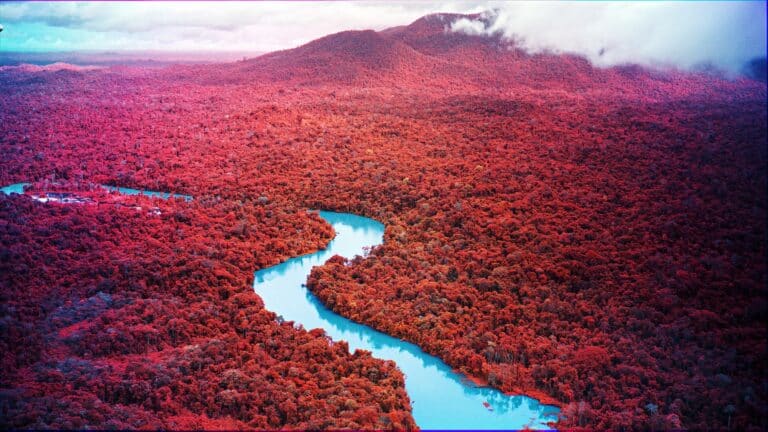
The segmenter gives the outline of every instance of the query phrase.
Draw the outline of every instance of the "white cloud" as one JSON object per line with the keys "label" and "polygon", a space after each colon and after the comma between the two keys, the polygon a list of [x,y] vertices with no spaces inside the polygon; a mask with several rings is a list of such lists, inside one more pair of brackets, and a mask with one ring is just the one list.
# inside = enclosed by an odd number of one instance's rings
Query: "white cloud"
{"label": "white cloud", "polygon": [[488,34],[486,27],[484,22],[480,20],[474,20],[466,18],[461,18],[451,23],[450,29],[455,32],[460,32],[471,35],[484,35]]}
{"label": "white cloud", "polygon": [[710,65],[733,72],[738,71],[747,60],[766,56],[766,2],[508,2],[487,4],[495,12],[486,18],[487,24],[482,21],[459,20],[453,24],[452,30],[472,34],[499,34],[522,43],[524,47],[533,52],[545,51],[566,52],[584,55],[596,65],[605,66],[627,63],[688,68]]}

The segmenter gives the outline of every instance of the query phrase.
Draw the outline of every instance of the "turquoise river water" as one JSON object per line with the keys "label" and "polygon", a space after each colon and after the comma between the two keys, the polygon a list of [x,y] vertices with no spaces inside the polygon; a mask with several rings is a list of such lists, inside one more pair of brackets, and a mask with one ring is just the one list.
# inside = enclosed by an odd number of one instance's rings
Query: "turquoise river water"
{"label": "turquoise river water", "polygon": [[375,358],[394,360],[406,377],[406,389],[412,402],[413,416],[421,429],[547,429],[547,422],[556,420],[558,412],[556,407],[540,404],[537,400],[524,396],[509,396],[495,389],[478,386],[454,371],[441,360],[422,351],[418,346],[390,336],[345,318],[328,309],[306,288],[305,284],[312,267],[321,265],[334,254],[349,258],[365,253],[363,248],[379,245],[383,242],[384,225],[372,219],[345,213],[319,211],[320,216],[333,226],[336,236],[324,250],[290,259],[283,263],[256,272],[254,286],[256,293],[261,296],[267,309],[281,315],[284,319],[303,325],[305,329],[321,328],[334,340],[346,340],[352,352],[356,349],[370,350]]}
{"label": "turquoise river water", "polygon": [[[193,200],[191,196],[187,195],[145,190],[140,190],[129,188],[102,185],[102,187],[110,191],[115,191],[122,194],[129,195],[135,195],[140,194],[157,197],[164,199],[167,199],[171,197],[176,198],[182,198],[187,201]],[[0,192],[7,194],[15,193],[20,194],[24,194],[24,187],[29,183],[16,183],[0,188]]]}

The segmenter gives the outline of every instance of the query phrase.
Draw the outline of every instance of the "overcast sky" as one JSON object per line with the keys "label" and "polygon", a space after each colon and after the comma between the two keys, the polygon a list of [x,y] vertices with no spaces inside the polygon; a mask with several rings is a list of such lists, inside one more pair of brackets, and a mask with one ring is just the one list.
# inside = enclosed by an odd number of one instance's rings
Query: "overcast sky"
{"label": "overcast sky", "polygon": [[407,24],[424,15],[436,12],[471,13],[494,10],[491,27],[469,21],[457,22],[448,30],[480,34],[495,33],[521,41],[531,51],[550,50],[583,54],[599,65],[632,62],[693,68],[706,62],[727,70],[737,70],[747,59],[766,56],[766,2],[568,2],[414,1],[408,2],[232,2],[222,3],[194,2],[62,2],[0,3],[0,23],[5,27],[0,36],[0,51],[142,50],[263,52],[294,47],[326,34],[351,29],[380,29]]}

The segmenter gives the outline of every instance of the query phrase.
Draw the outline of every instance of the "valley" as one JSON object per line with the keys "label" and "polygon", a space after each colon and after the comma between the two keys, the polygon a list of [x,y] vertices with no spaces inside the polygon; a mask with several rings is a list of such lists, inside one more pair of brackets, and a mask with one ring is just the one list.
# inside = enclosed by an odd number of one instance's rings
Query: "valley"
{"label": "valley", "polygon": [[[560,410],[551,427],[601,429],[766,429],[766,385],[766,84],[752,79],[627,65],[599,69],[575,54],[529,53],[503,38],[445,32],[445,26],[460,15],[435,14],[397,28],[336,33],[296,48],[229,63],[40,70],[6,67],[0,70],[0,186],[29,182],[27,195],[0,194],[0,368],[0,425],[6,428],[293,429],[417,429],[421,400],[409,395],[410,372],[376,353],[377,345],[402,344],[438,361],[444,373],[465,375],[496,395],[517,395]],[[313,209],[364,216],[382,224],[364,259],[347,253],[312,263],[302,280],[319,311],[362,325],[389,341],[357,346],[291,311],[296,298],[261,289],[259,276],[292,258],[324,250],[336,233]],[[66,190],[93,202],[77,205],[34,201],[29,194]],[[179,199],[111,193],[98,185],[179,194]]]}

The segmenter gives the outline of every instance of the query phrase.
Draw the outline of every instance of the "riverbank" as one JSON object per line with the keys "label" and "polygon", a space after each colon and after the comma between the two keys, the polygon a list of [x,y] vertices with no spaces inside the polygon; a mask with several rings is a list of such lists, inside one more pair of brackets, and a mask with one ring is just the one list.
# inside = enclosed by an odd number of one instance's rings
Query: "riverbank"
{"label": "riverbank", "polygon": [[405,385],[412,403],[414,418],[421,429],[550,429],[549,422],[556,422],[558,409],[523,395],[507,395],[487,385],[476,385],[436,357],[428,354],[416,345],[385,334],[365,325],[355,322],[335,313],[318,299],[305,286],[310,271],[333,270],[337,265],[345,266],[344,262],[325,262],[336,254],[350,260],[357,255],[364,255],[366,248],[383,244],[384,225],[372,219],[346,213],[319,211],[319,215],[332,226],[336,234],[327,247],[312,254],[292,258],[278,265],[257,271],[255,275],[254,290],[263,299],[266,308],[278,314],[281,320],[291,321],[307,329],[320,328],[334,341],[345,340],[351,353],[358,349],[369,351],[374,357],[394,361],[406,376]]}

